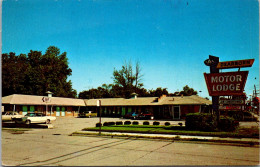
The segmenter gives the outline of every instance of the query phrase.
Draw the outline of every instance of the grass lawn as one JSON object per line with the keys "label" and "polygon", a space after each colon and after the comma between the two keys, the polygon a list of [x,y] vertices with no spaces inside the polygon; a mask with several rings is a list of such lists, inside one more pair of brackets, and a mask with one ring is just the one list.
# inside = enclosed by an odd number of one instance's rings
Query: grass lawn
{"label": "grass lawn", "polygon": [[[179,126],[163,126],[157,125],[159,126],[151,125],[115,125],[111,126],[102,126],[101,130],[107,132],[118,132],[133,133],[137,133],[158,134],[165,134],[184,135],[205,136],[227,137],[246,138],[259,138],[259,128],[255,127],[256,128],[238,128],[236,131],[232,132],[212,132],[196,131],[186,130],[184,126],[183,127]],[[98,131],[100,127],[95,127],[91,128],[86,128],[82,130],[84,131]]]}

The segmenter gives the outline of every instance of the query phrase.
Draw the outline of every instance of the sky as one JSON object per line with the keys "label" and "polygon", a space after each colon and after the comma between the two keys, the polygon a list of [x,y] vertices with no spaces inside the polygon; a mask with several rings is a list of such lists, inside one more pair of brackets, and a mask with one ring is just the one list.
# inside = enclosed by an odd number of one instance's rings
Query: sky
{"label": "sky", "polygon": [[[210,54],[219,57],[221,61],[225,61],[249,59],[255,59],[253,66],[249,68],[242,68],[241,71],[249,70],[248,79],[245,88],[247,95],[252,94],[255,85],[259,90],[259,4],[257,0],[3,0],[2,5],[2,53],[15,52],[17,56],[22,53],[26,54],[33,50],[45,52],[49,46],[56,46],[63,52],[67,52],[69,66],[72,70],[72,74],[69,78],[72,82],[73,88],[79,92],[100,86],[104,83],[108,84],[113,83],[113,69],[119,70],[124,63],[130,61],[134,64],[139,61],[143,76],[142,81],[146,89],[166,88],[171,93],[182,90],[186,84],[198,91],[200,96],[205,97],[209,96],[203,73],[209,73],[209,67],[204,64],[204,60],[208,59]],[[221,72],[236,71],[238,69],[228,69]]]}

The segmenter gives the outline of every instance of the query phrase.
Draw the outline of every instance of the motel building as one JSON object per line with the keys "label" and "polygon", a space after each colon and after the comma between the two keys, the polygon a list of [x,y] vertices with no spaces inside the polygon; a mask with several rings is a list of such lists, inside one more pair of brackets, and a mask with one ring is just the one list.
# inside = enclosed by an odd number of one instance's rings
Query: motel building
{"label": "motel building", "polygon": [[81,107],[84,107],[85,105],[84,101],[80,99],[69,98],[57,97],[51,97],[50,95],[46,96],[26,95],[18,94],[14,94],[8,96],[2,97],[2,106],[4,106],[4,110],[7,111],[14,111],[19,113],[20,114],[24,115],[28,113],[35,112],[42,113],[46,115],[56,116],[59,117],[72,116],[76,117]]}
{"label": "motel building", "polygon": [[[79,112],[88,111],[97,112],[99,116],[99,111],[101,111],[101,117],[122,117],[129,113],[136,112],[136,114],[147,113],[151,113],[154,115],[154,119],[174,119],[172,120],[184,119],[186,114],[191,113],[204,112],[208,112],[212,104],[211,101],[201,97],[197,95],[187,96],[180,96],[168,97],[164,95],[160,97],[139,97],[135,96],[129,99],[121,98],[114,98],[92,99],[82,99],[68,98],[58,97],[44,96],[28,95],[15,94],[3,97],[2,98],[2,103],[5,111],[14,111],[24,115],[31,112],[40,112],[44,114],[59,117],[64,117],[68,116],[77,117]],[[101,102],[101,106],[97,108],[97,102],[99,99]]]}

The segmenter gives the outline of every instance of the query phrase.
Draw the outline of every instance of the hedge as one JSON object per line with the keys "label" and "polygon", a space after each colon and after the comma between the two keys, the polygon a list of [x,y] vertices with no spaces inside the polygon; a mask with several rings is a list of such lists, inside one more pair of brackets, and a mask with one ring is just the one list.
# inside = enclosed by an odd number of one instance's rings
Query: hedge
{"label": "hedge", "polygon": [[116,125],[123,125],[123,122],[122,121],[118,121],[117,120]]}
{"label": "hedge", "polygon": [[147,121],[145,121],[144,120],[143,125],[149,125],[151,124]]}
{"label": "hedge", "polygon": [[104,121],[103,126],[109,126],[109,122],[105,122]]}
{"label": "hedge", "polygon": [[139,125],[139,122],[137,121],[133,121],[133,123],[131,124],[135,125]]}
{"label": "hedge", "polygon": [[154,120],[153,125],[160,125],[160,122],[155,121]]}
{"label": "hedge", "polygon": [[209,131],[233,131],[238,127],[239,123],[232,118],[230,117],[224,117],[222,116],[220,117],[220,121],[221,122],[217,123],[216,116],[206,113],[190,113],[192,114],[187,114],[186,119],[185,126],[186,124],[186,129],[190,130]]}
{"label": "hedge", "polygon": [[165,122],[165,126],[170,126],[170,122]]}
{"label": "hedge", "polygon": [[131,123],[131,121],[126,121],[125,120],[124,125],[130,125]]}
{"label": "hedge", "polygon": [[102,123],[96,123],[96,127],[101,127],[102,125]]}
{"label": "hedge", "polygon": [[115,122],[109,122],[109,126],[114,125],[115,125]]}

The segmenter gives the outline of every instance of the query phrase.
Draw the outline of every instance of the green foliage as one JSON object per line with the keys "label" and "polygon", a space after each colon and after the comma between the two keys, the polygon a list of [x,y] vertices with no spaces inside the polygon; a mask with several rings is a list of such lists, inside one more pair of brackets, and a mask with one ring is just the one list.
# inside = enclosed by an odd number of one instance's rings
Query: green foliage
{"label": "green foliage", "polygon": [[149,121],[145,121],[144,120],[143,125],[150,125]]}
{"label": "green foliage", "polygon": [[220,121],[219,126],[218,125],[219,130],[224,131],[232,131],[236,130],[239,125],[239,122],[234,120],[233,118],[229,117],[220,117]]}
{"label": "green foliage", "polygon": [[124,125],[130,125],[131,123],[131,121],[126,121],[125,120]]}
{"label": "green foliage", "polygon": [[187,114],[186,119],[186,128],[190,130],[210,131],[234,131],[238,127],[239,123],[232,118],[230,117],[225,117],[221,116],[220,119],[219,123],[217,123],[216,117],[213,116],[213,115],[205,113],[190,113],[192,114]]}
{"label": "green foliage", "polygon": [[27,55],[23,54],[16,56],[15,53],[3,54],[2,57],[2,83],[3,97],[12,94],[21,94],[42,95],[46,95],[46,91],[50,91],[54,93],[55,96],[66,97],[76,97],[77,93],[72,87],[71,80],[67,81],[68,77],[72,72],[68,65],[68,60],[65,52],[61,54],[59,48],[51,46],[47,49],[45,54],[43,54],[39,51],[30,51]]}
{"label": "green foliage", "polygon": [[186,117],[185,124],[187,129],[192,130],[210,131],[215,131],[217,130],[217,126],[216,121],[210,114],[202,113],[189,113],[191,114],[187,114]]}
{"label": "green foliage", "polygon": [[115,122],[109,122],[109,126],[111,126],[115,125]]}
{"label": "green foliage", "polygon": [[155,97],[159,97],[163,95],[168,95],[169,94],[167,90],[167,88],[163,88],[163,89],[160,87],[159,87],[155,90],[150,90],[149,93],[150,91],[150,96]]}
{"label": "green foliage", "polygon": [[137,121],[133,121],[133,123],[131,124],[135,125],[139,125],[139,122]]}
{"label": "green foliage", "polygon": [[155,121],[154,120],[153,125],[160,125],[160,122]]}
{"label": "green foliage", "polygon": [[105,122],[104,121],[103,126],[109,126],[109,122]]}
{"label": "green foliage", "polygon": [[96,127],[102,127],[102,123],[96,123]]}
{"label": "green foliage", "polygon": [[170,126],[170,122],[165,122],[165,124],[164,122],[165,126]]}
{"label": "green foliage", "polygon": [[196,91],[192,88],[191,88],[187,85],[183,87],[183,91],[180,92],[180,94],[183,94],[185,96],[197,95],[198,94],[197,91]]}
{"label": "green foliage", "polygon": [[132,96],[130,95],[138,90],[137,89],[142,87],[143,85],[144,84],[140,83],[142,75],[140,73],[141,70],[140,69],[139,63],[136,63],[135,71],[134,72],[132,64],[133,63],[129,62],[124,64],[120,70],[118,70],[114,69],[113,76],[113,80],[115,85],[120,88],[121,91],[120,91],[118,95],[122,97],[128,98]]}
{"label": "green foliage", "polygon": [[[163,95],[169,95],[169,93],[166,88],[159,87],[154,90],[153,89],[149,90],[143,88],[143,83],[141,83],[141,82],[143,75],[141,74],[141,70],[140,66],[138,62],[136,64],[134,68],[132,64],[133,63],[129,62],[123,65],[120,70],[114,69],[112,78],[114,82],[113,84],[104,84],[101,86],[87,90],[85,90],[79,93],[79,98],[83,99],[102,98],[130,98],[133,93],[135,93],[140,97],[159,97]],[[181,92],[184,95],[192,95],[197,94],[197,91],[194,91],[193,88],[190,88],[186,85],[183,89],[185,90]]]}
{"label": "green foliage", "polygon": [[123,122],[122,121],[118,121],[117,120],[116,125],[123,125]]}

